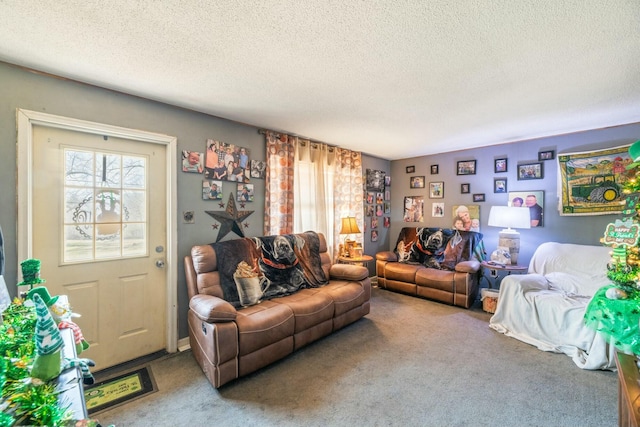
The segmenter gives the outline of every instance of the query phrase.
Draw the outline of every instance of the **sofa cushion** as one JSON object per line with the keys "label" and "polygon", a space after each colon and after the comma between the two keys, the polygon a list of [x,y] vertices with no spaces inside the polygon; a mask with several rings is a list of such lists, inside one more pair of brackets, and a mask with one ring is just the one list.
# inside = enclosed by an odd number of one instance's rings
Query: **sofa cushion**
{"label": "sofa cushion", "polygon": [[295,333],[303,331],[332,318],[334,313],[334,303],[332,298],[327,294],[322,292],[317,288],[313,289],[302,289],[294,294],[271,300],[276,303],[287,305],[292,311],[295,317]]}
{"label": "sofa cushion", "polygon": [[293,312],[290,307],[284,304],[279,304],[272,301],[264,301],[259,304],[238,310],[236,321],[238,327],[239,341],[239,356],[245,355],[272,344],[294,334],[295,321]]}
{"label": "sofa cushion", "polygon": [[337,317],[359,306],[361,306],[370,299],[371,290],[368,280],[366,286],[351,281],[339,280],[332,280],[329,284],[319,289],[319,291],[328,295],[333,299],[334,305],[334,317]]}

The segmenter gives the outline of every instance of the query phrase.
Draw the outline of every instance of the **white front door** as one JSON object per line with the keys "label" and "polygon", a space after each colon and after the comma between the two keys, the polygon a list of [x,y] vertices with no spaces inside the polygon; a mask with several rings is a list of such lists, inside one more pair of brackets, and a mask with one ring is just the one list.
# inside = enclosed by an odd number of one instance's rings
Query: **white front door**
{"label": "white front door", "polygon": [[168,237],[166,160],[168,149],[166,145],[34,124],[32,128],[32,190],[31,205],[32,257],[41,260],[41,275],[51,295],[67,295],[73,310],[83,316],[75,320],[91,347],[80,356],[93,359],[96,363],[94,370],[99,370],[161,350],[172,348],[176,343],[168,343],[168,308],[167,281]]}

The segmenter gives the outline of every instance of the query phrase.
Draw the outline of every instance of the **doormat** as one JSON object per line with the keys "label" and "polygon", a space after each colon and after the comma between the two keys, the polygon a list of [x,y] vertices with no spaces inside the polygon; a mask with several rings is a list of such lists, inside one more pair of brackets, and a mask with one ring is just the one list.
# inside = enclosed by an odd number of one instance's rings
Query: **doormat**
{"label": "doormat", "polygon": [[148,365],[139,369],[122,374],[86,387],[84,392],[86,405],[89,415],[124,404],[148,394],[156,392],[157,388],[151,372]]}

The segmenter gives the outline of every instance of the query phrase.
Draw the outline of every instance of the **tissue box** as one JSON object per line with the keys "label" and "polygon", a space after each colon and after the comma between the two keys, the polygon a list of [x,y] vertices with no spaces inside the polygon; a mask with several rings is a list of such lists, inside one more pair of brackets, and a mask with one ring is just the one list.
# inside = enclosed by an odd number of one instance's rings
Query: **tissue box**
{"label": "tissue box", "polygon": [[481,299],[483,303],[483,310],[489,313],[495,313],[498,301],[499,294],[499,290],[483,288],[481,290]]}

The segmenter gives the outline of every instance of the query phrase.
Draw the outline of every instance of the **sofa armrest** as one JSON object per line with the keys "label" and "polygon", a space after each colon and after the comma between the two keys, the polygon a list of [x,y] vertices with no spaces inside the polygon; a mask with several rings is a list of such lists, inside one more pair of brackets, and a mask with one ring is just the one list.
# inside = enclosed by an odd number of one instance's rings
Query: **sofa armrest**
{"label": "sofa armrest", "polygon": [[353,281],[361,281],[367,279],[369,274],[369,270],[366,267],[362,266],[347,264],[333,264],[330,269],[329,274],[329,280],[333,279]]}
{"label": "sofa armrest", "polygon": [[468,273],[475,273],[479,271],[481,265],[479,261],[475,260],[470,260],[468,261],[462,261],[455,266],[455,271],[459,272]]}
{"label": "sofa armrest", "polygon": [[237,315],[237,311],[233,305],[223,299],[209,295],[199,294],[191,298],[189,304],[190,308],[198,318],[208,323],[227,322],[234,321]]}
{"label": "sofa armrest", "polygon": [[397,262],[398,260],[397,254],[391,251],[381,251],[383,252],[378,252],[376,255],[376,259],[378,260],[392,262]]}

